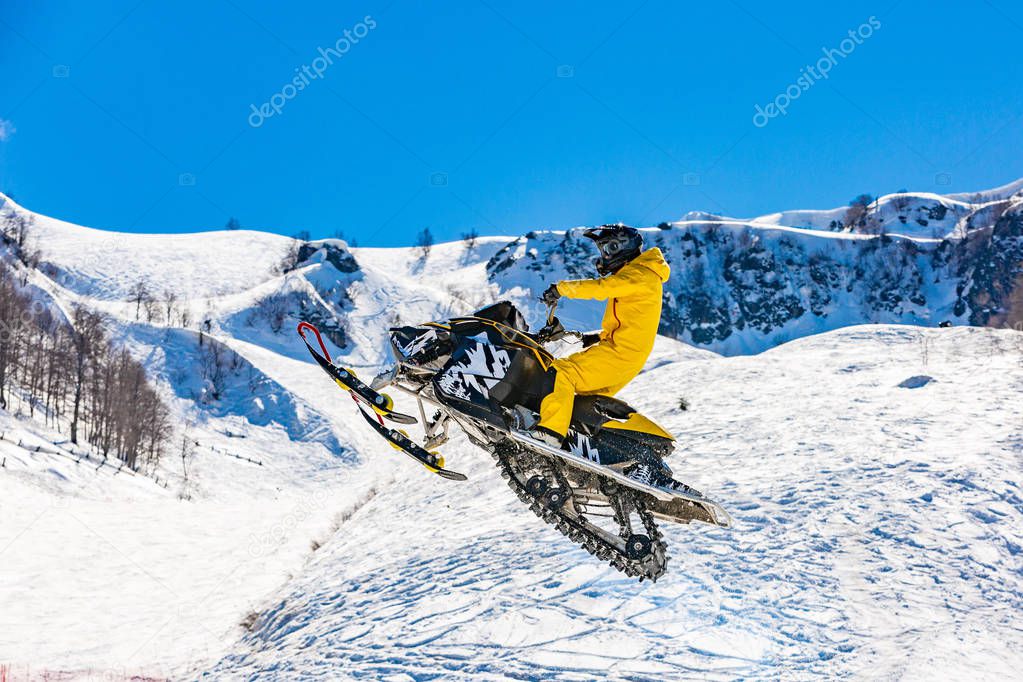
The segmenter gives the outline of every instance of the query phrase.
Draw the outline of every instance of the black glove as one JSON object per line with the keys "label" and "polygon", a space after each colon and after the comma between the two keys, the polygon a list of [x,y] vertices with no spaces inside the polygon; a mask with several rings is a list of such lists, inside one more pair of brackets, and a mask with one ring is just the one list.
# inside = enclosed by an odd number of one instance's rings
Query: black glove
{"label": "black glove", "polygon": [[557,284],[551,284],[544,292],[541,297],[541,300],[548,306],[553,306],[561,296],[557,288]]}
{"label": "black glove", "polygon": [[584,348],[587,348],[598,343],[600,340],[600,333],[586,333],[582,335],[582,344]]}

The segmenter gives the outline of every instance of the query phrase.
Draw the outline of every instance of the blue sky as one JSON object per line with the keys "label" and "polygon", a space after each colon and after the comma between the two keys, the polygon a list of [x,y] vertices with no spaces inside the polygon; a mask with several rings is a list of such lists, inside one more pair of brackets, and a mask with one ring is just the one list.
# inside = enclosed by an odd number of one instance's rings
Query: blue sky
{"label": "blue sky", "polygon": [[[745,217],[788,208],[823,208],[843,204],[858,193],[882,194],[903,189],[944,192],[988,188],[1023,176],[1022,7],[1008,2],[761,3],[741,2],[507,2],[496,0],[273,3],[233,1],[25,2],[6,2],[0,21],[0,188],[33,210],[91,226],[140,232],[180,232],[220,228],[234,215],[244,226],[289,234],[304,230],[319,238],[340,231],[364,245],[406,245],[426,226],[440,239],[453,239],[473,228],[486,235],[614,221],[651,225],[697,209]],[[754,122],[755,107],[772,103],[788,89],[792,94],[785,113]],[[826,49],[833,51],[827,79],[807,75]],[[252,111],[274,103],[280,112],[261,120]],[[304,79],[302,91],[287,89],[293,78]]]}

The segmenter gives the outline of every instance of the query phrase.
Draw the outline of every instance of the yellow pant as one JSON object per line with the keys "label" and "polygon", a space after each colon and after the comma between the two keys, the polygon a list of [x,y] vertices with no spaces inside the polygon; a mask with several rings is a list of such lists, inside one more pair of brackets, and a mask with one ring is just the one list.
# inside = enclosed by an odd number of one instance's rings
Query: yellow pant
{"label": "yellow pant", "polygon": [[580,394],[613,396],[642,370],[643,365],[621,357],[621,353],[607,343],[600,343],[590,348],[562,359],[556,360],[553,364],[556,374],[553,390],[541,401],[539,425],[565,437],[571,422],[575,395]]}

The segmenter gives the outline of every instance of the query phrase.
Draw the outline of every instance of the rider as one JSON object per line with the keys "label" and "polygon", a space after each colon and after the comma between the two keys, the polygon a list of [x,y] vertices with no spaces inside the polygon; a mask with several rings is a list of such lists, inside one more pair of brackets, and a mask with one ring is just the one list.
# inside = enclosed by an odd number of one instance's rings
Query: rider
{"label": "rider", "polygon": [[575,394],[595,394],[613,396],[640,372],[652,350],[659,324],[662,301],[662,286],[671,271],[657,247],[642,252],[643,239],[639,231],[621,224],[610,224],[585,231],[584,235],[596,243],[600,256],[595,263],[600,278],[562,281],[552,285],[543,293],[542,300],[551,306],[562,296],[573,299],[607,300],[600,333],[584,336],[584,345],[595,343],[584,350],[554,362],[555,375],[553,391],[542,400],[538,425],[530,433],[535,439],[560,447],[570,426]]}

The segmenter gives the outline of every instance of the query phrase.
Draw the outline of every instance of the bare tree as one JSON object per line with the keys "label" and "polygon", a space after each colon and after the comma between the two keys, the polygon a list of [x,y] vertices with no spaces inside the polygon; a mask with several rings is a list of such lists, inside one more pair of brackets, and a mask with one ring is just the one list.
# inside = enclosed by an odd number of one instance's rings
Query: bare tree
{"label": "bare tree", "polygon": [[207,382],[210,389],[210,398],[215,401],[220,400],[226,387],[229,376],[239,368],[241,364],[240,357],[224,344],[215,338],[207,336],[205,344],[201,343],[200,360],[200,369],[202,378]]}
{"label": "bare tree", "polygon": [[285,274],[295,269],[299,264],[302,242],[296,240],[292,240],[285,249],[280,261],[276,267],[274,272]]}
{"label": "bare tree", "polygon": [[909,207],[911,203],[911,197],[906,192],[906,190],[899,190],[892,198],[892,205],[900,213]]}
{"label": "bare tree", "polygon": [[146,313],[147,322],[153,322],[155,317],[159,323],[159,317],[162,312],[162,309],[155,297],[150,296],[143,302],[143,306]]}
{"label": "bare tree", "polygon": [[62,413],[69,412],[71,442],[78,444],[84,439],[99,448],[104,455],[112,454],[133,469],[143,464],[151,465],[158,460],[169,433],[169,411],[147,378],[144,368],[125,350],[116,350],[104,331],[103,316],[79,306],[72,308],[69,321],[55,317],[42,301],[17,288],[10,269],[0,261],[0,405],[6,405],[7,387],[16,387],[15,395],[23,396],[31,417],[39,409],[47,422],[59,426]]}
{"label": "bare tree", "polygon": [[434,244],[434,238],[428,226],[426,227],[417,235],[415,246],[419,250],[421,259],[425,261],[428,258]]}
{"label": "bare tree", "polygon": [[[477,245],[479,235],[477,230],[474,228],[467,232],[462,234],[462,240],[465,245],[465,248],[468,253],[474,250]],[[567,237],[570,233],[566,233]]]}
{"label": "bare tree", "polygon": [[[35,221],[35,217],[31,215],[26,216],[16,211],[7,211],[0,219],[0,242],[10,246],[14,254],[19,260],[30,268],[38,267],[41,256],[38,249],[30,249],[28,246]],[[25,271],[22,278],[27,277],[27,271]]]}
{"label": "bare tree", "polygon": [[144,279],[140,278],[132,287],[129,291],[131,297],[128,301],[136,303],[136,320],[139,320],[143,303],[147,303],[151,299],[151,295],[147,285]]}
{"label": "bare tree", "polygon": [[173,319],[175,307],[178,297],[177,293],[171,289],[168,288],[164,290],[163,297],[163,302],[165,310],[167,324],[170,325]]}
{"label": "bare tree", "polygon": [[95,360],[95,354],[99,347],[103,332],[103,320],[100,315],[89,311],[79,305],[72,310],[71,342],[73,374],[73,399],[71,429],[71,443],[78,444],[78,430],[81,413],[81,408],[87,375],[91,365]]}
{"label": "bare tree", "polygon": [[0,409],[7,409],[5,390],[8,383],[9,369],[16,366],[16,352],[20,345],[18,341],[20,304],[18,292],[12,281],[11,272],[0,259]]}
{"label": "bare tree", "polygon": [[870,205],[873,201],[873,197],[868,194],[860,194],[851,201],[844,217],[844,228],[853,230],[855,226],[863,224]]}
{"label": "bare tree", "polygon": [[180,499],[190,500],[192,496],[192,484],[190,478],[189,467],[195,455],[195,449],[198,444],[192,436],[190,431],[186,429],[182,435],[180,453],[183,480],[181,492],[179,494]]}
{"label": "bare tree", "polygon": [[16,211],[10,211],[3,216],[3,220],[0,223],[0,231],[3,241],[14,246],[19,250],[25,247],[35,219],[34,216],[26,216]]}
{"label": "bare tree", "polygon": [[239,221],[234,217],[230,217],[225,226],[225,229],[233,231],[241,229],[241,225]]}
{"label": "bare tree", "polygon": [[261,320],[265,320],[274,333],[279,333],[288,314],[288,306],[289,300],[287,296],[280,293],[276,293],[259,300],[255,309],[249,317],[249,323],[254,324]]}

